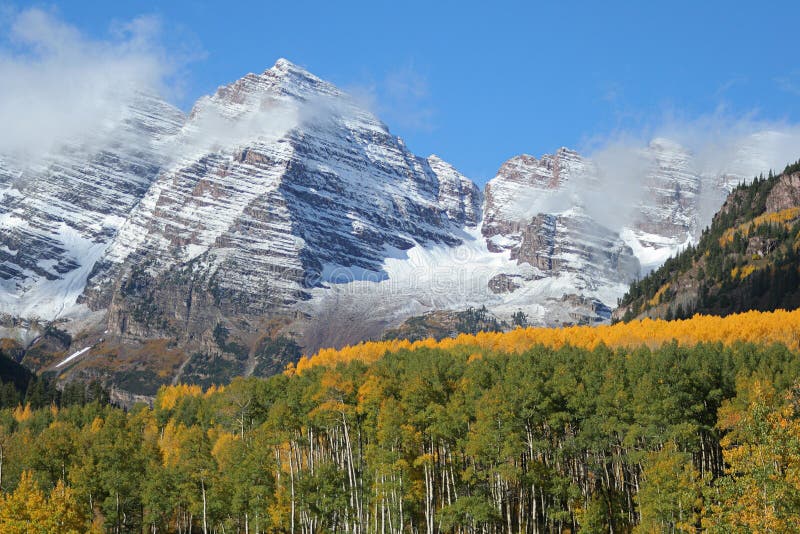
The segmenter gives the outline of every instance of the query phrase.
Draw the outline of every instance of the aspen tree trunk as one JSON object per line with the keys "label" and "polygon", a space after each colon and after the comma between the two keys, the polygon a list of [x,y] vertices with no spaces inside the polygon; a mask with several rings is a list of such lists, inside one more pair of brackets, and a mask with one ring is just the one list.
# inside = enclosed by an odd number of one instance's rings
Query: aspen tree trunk
{"label": "aspen tree trunk", "polygon": [[513,534],[512,525],[512,508],[509,496],[509,488],[508,483],[504,481],[502,485],[503,492],[502,492],[505,502],[506,515],[507,527],[507,534]]}
{"label": "aspen tree trunk", "polygon": [[[389,527],[390,532],[392,532],[394,527],[393,523],[392,512],[392,503],[387,504],[387,520]],[[394,495],[394,488],[392,485],[392,495]]]}
{"label": "aspen tree trunk", "polygon": [[292,446],[290,441],[289,461],[290,467],[290,483],[291,501],[291,505],[290,524],[291,528],[290,532],[294,534],[295,530],[295,495],[294,472],[294,464],[291,447]]}
{"label": "aspen tree trunk", "polygon": [[[382,494],[380,501],[381,516],[380,521],[380,530],[381,534],[385,534],[386,518],[386,510],[385,499]],[[381,485],[383,486],[384,477],[381,474]],[[383,493],[383,489],[381,486],[381,493]],[[377,523],[377,517],[376,520]]]}
{"label": "aspen tree trunk", "polygon": [[308,433],[309,431],[309,461],[308,459],[310,473],[313,475],[314,471],[314,437],[313,428],[309,426]]}
{"label": "aspen tree trunk", "polygon": [[455,478],[453,468],[452,455],[448,452],[448,457],[450,461],[449,467],[450,473],[450,478],[453,484],[453,488],[452,489],[454,497],[454,501],[458,499],[458,492],[455,481],[456,481],[456,476]]}
{"label": "aspen tree trunk", "polygon": [[207,504],[206,499],[206,491],[204,481],[204,479],[201,479],[202,496],[203,504],[203,533],[208,534],[207,521],[206,512],[207,512],[206,508]]}
{"label": "aspen tree trunk", "polygon": [[359,524],[363,518],[361,504],[358,492],[358,483],[356,475],[352,449],[347,420],[343,412],[342,414],[343,430],[344,434],[348,467],[348,472],[351,488],[351,504],[355,509],[357,518],[354,527],[354,532],[359,532]]}
{"label": "aspen tree trunk", "polygon": [[[444,485],[446,489],[447,497],[447,504],[452,506],[453,498],[452,485],[454,485],[454,481],[451,477],[451,471],[448,469],[449,465],[442,468],[443,480]],[[449,459],[449,452],[445,446],[445,452],[444,457],[446,461]]]}
{"label": "aspen tree trunk", "polygon": [[424,473],[426,493],[425,496],[425,506],[426,528],[428,534],[433,534],[433,512],[432,507],[433,497],[432,493],[433,491],[432,476],[427,461],[424,465]]}
{"label": "aspen tree trunk", "polygon": [[[402,472],[399,477],[400,490],[399,503],[400,527],[399,531],[402,533],[404,530],[404,526],[403,503],[403,487]],[[412,525],[412,531],[413,529],[413,523]]]}

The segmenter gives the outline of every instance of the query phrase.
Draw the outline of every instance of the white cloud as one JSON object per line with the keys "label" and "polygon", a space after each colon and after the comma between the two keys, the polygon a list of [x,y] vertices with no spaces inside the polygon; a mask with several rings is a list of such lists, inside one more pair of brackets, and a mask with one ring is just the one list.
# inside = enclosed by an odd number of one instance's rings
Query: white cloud
{"label": "white cloud", "polygon": [[62,148],[65,144],[76,145],[99,142],[117,125],[124,115],[126,106],[137,92],[164,93],[167,89],[167,81],[176,68],[159,45],[160,20],[153,17],[141,17],[113,26],[108,40],[92,40],[50,11],[33,8],[7,15],[8,31],[4,46],[0,47],[0,118],[4,126],[0,131],[0,153],[30,161],[42,155]]}
{"label": "white cloud", "polygon": [[[308,112],[308,106],[302,110],[291,99],[271,98],[256,98],[232,112],[215,104],[212,97],[203,97],[194,107],[191,121],[185,125],[180,133],[166,145],[166,153],[192,157],[231,148],[248,146],[256,140],[264,142],[273,142],[287,134],[291,129],[297,126]],[[170,147],[170,143],[176,143],[183,148],[177,149]]]}
{"label": "white cloud", "polygon": [[583,198],[583,204],[591,216],[608,227],[617,230],[631,223],[638,212],[638,207],[646,194],[644,178],[650,170],[654,162],[642,147],[630,144],[621,138],[607,143],[602,149],[594,152],[591,156],[596,174],[588,184],[578,186]]}
{"label": "white cloud", "polygon": [[714,113],[693,119],[687,119],[673,115],[666,117],[659,126],[643,129],[638,133],[619,132],[603,140],[595,139],[590,147],[584,147],[582,151],[593,161],[597,176],[582,177],[572,187],[583,205],[598,219],[614,229],[626,224],[635,213],[635,206],[642,201],[652,201],[647,191],[647,175],[656,163],[655,156],[647,147],[655,139],[668,140],[687,153],[687,171],[701,178],[702,184],[699,201],[701,226],[708,224],[724,199],[723,188],[752,178],[762,173],[766,175],[771,169],[780,173],[785,165],[800,158],[800,125],[779,121],[759,120],[754,113],[735,118],[721,109]]}
{"label": "white cloud", "polygon": [[[655,201],[651,178],[659,166],[672,166],[687,173],[687,177],[700,177],[699,196],[696,200],[698,209],[697,232],[707,225],[724,201],[727,190],[760,174],[767,175],[770,170],[781,173],[785,165],[800,159],[800,125],[779,121],[759,120],[755,114],[735,117],[721,110],[692,120],[673,115],[667,117],[657,126],[634,132],[617,132],[604,138],[594,138],[590,146],[583,146],[579,151],[589,160],[584,171],[571,176],[569,181],[558,190],[545,193],[537,191],[534,198],[520,197],[515,201],[526,209],[519,208],[530,216],[536,213],[559,213],[578,205],[600,224],[616,231],[640,222],[642,204],[652,206]],[[675,161],[659,160],[661,148],[675,156]]]}
{"label": "white cloud", "polygon": [[762,172],[765,174],[771,169],[781,172],[786,164],[800,157],[800,125],[779,121],[759,120],[755,113],[739,117],[733,117],[720,112],[689,121],[677,119],[669,122],[662,127],[659,135],[672,139],[684,146],[693,154],[697,171],[706,174],[727,174],[738,175],[748,179]]}

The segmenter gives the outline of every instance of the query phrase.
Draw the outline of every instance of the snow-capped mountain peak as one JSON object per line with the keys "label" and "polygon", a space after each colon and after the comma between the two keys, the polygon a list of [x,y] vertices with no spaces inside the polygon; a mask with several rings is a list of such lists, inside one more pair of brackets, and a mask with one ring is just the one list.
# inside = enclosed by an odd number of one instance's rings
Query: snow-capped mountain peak
{"label": "snow-capped mountain peak", "polygon": [[[182,322],[201,332],[208,326],[208,315],[261,321],[265,314],[283,314],[308,297],[310,288],[347,279],[385,278],[384,259],[420,244],[459,245],[464,225],[475,225],[480,217],[480,193],[473,183],[440,158],[418,158],[371,113],[356,106],[343,92],[286,61],[280,61],[261,75],[248,75],[198,102],[176,140],[177,158],[161,172],[107,252],[102,268],[95,271],[88,287],[92,307],[112,306],[117,317],[130,317],[138,295],[122,296],[115,288],[129,280],[138,265],[147,264],[148,289],[169,286],[167,291],[154,298],[164,301],[184,300],[183,292],[204,304],[176,312]],[[116,319],[113,326],[126,333],[142,327],[127,319]],[[179,277],[184,285],[163,282]]]}

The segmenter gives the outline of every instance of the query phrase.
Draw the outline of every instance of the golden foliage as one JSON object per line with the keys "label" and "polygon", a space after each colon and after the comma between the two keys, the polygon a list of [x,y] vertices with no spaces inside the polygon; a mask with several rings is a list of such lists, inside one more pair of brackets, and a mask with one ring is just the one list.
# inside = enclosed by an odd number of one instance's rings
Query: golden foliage
{"label": "golden foliage", "polygon": [[202,387],[198,385],[181,384],[164,386],[159,389],[156,397],[155,406],[160,409],[167,410],[174,408],[180,399],[186,397],[200,397],[207,398],[223,391],[225,387],[213,385],[204,391]]}
{"label": "golden foliage", "polygon": [[670,285],[671,284],[667,283],[658,289],[658,290],[654,295],[648,302],[648,306],[654,306],[658,305],[663,294],[669,289]]}
{"label": "golden foliage", "polygon": [[299,373],[318,365],[333,366],[351,361],[374,362],[384,355],[405,349],[430,348],[451,349],[457,347],[514,353],[521,353],[537,345],[559,348],[567,344],[592,350],[601,344],[611,347],[632,347],[644,345],[654,348],[674,340],[683,345],[693,345],[700,342],[721,342],[728,345],[738,342],[769,343],[782,343],[794,351],[800,349],[800,310],[791,311],[777,310],[772,312],[750,311],[725,317],[697,315],[689,319],[670,321],[647,319],[632,322],[597,326],[575,326],[559,328],[520,328],[505,333],[483,332],[473,335],[462,334],[455,338],[447,338],[440,341],[429,339],[413,342],[398,340],[367,342],[338,349],[323,349],[311,357],[303,356],[294,368],[287,369],[288,374]]}
{"label": "golden foliage", "polygon": [[738,278],[740,279],[744,279],[751,275],[752,273],[756,271],[757,267],[752,264],[748,264],[741,267],[734,267],[731,271],[731,278],[734,279]]}
{"label": "golden foliage", "polygon": [[159,389],[156,400],[156,406],[163,410],[168,410],[174,408],[178,401],[184,397],[198,397],[202,396],[203,392],[202,388],[198,385],[178,384],[179,385],[165,386]]}
{"label": "golden foliage", "polygon": [[225,457],[233,446],[240,440],[238,435],[226,432],[220,432],[213,441],[213,444],[211,452],[212,456],[221,464],[225,462],[219,461]]}
{"label": "golden foliage", "polygon": [[800,532],[800,516],[796,512],[800,497],[800,421],[797,416],[798,401],[797,390],[789,391],[781,405],[772,384],[756,379],[745,390],[749,399],[744,407],[729,401],[722,405],[718,426],[727,432],[720,442],[727,467],[727,476],[719,484],[722,500],[712,505],[713,515],[708,518],[708,527],[718,523],[737,526],[748,532]]}
{"label": "golden foliage", "polygon": [[0,532],[7,534],[25,534],[33,532],[48,532],[68,534],[77,534],[84,531],[85,519],[71,489],[59,480],[48,499],[35,481],[32,472],[24,471],[21,476],[19,484],[13,493],[7,494],[0,493]]}
{"label": "golden foliage", "polygon": [[736,231],[741,232],[746,238],[750,231],[764,224],[784,224],[789,227],[788,223],[800,217],[800,207],[792,207],[776,212],[765,213],[753,219],[736,227],[727,229],[720,238],[719,242],[722,246],[732,243]]}
{"label": "golden foliage", "polygon": [[30,471],[24,471],[21,476],[19,484],[14,492],[10,494],[0,494],[0,524],[4,533],[27,533],[30,525],[45,507],[45,497]]}
{"label": "golden foliage", "polygon": [[24,407],[21,405],[17,406],[12,413],[13,417],[17,422],[21,423],[28,420],[32,417],[33,413],[30,404],[26,403]]}
{"label": "golden foliage", "polygon": [[161,451],[163,464],[165,466],[174,466],[179,462],[180,456],[180,450],[186,430],[185,425],[170,420],[163,429],[161,438],[159,442],[159,447]]}

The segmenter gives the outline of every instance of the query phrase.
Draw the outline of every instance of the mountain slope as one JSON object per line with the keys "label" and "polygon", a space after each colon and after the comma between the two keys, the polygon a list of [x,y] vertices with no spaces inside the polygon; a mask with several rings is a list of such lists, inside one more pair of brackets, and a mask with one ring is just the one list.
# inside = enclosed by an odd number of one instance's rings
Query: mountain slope
{"label": "mountain slope", "polygon": [[160,100],[146,95],[140,95],[123,110],[123,116],[99,147],[93,144],[69,146],[54,154],[46,154],[34,164],[0,156],[0,299],[0,315],[50,321],[80,313],[77,300],[83,291],[88,275],[132,210],[149,188],[163,164],[162,144],[177,131],[183,121],[183,113]]}
{"label": "mountain slope", "polygon": [[[457,245],[461,226],[478,224],[481,194],[472,183],[438,158],[425,159],[414,156],[374,115],[353,106],[340,90],[283,59],[263,74],[247,76],[197,103],[175,144],[180,147],[182,156],[159,176],[111,246],[102,265],[89,282],[90,305],[99,310],[109,305],[113,315],[109,326],[123,335],[200,336],[221,320],[234,332],[252,330],[267,318],[290,314],[295,304],[309,298],[309,289],[360,278],[384,279],[383,260],[421,243]],[[209,141],[209,124],[233,132]],[[240,321],[252,321],[243,329]]]}
{"label": "mountain slope", "polygon": [[703,233],[696,247],[688,248],[643,279],[633,284],[627,294],[622,298],[614,315],[617,319],[628,320],[644,316],[667,318],[688,316],[697,313],[721,315],[748,310],[792,309],[800,306],[800,277],[797,269],[800,240],[800,164],[788,165],[781,175],[757,178],[751,184],[738,186],[729,196],[709,227]]}
{"label": "mountain slope", "polygon": [[[640,266],[632,251],[616,232],[591,215],[586,204],[572,187],[583,180],[587,186],[596,179],[592,163],[570,149],[562,148],[553,155],[545,155],[540,160],[526,155],[515,157],[503,164],[498,173],[486,186],[485,218],[481,230],[491,252],[509,251],[510,258],[520,265],[525,264],[534,269],[530,279],[561,279],[573,287],[572,295],[592,298],[600,302],[607,302],[616,285],[625,285],[638,275]],[[493,278],[495,292],[514,292],[525,284],[526,279],[508,272]],[[534,317],[540,322],[550,311],[543,307]],[[571,293],[567,291],[548,296],[556,300]]]}

